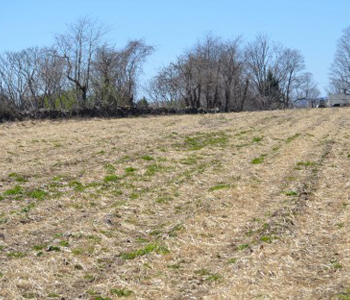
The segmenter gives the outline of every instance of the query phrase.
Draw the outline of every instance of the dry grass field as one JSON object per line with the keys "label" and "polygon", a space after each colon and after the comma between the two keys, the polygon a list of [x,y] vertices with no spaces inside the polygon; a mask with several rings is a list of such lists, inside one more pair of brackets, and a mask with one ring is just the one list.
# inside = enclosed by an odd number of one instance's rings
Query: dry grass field
{"label": "dry grass field", "polygon": [[155,299],[350,299],[350,108],[185,116],[172,116],[106,120],[33,121],[0,124],[0,299]]}

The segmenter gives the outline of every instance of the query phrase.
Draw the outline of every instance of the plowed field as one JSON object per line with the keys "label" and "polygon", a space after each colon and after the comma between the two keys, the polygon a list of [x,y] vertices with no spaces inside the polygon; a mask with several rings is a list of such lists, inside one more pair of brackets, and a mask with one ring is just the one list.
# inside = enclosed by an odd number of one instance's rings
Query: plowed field
{"label": "plowed field", "polygon": [[350,108],[323,109],[186,116],[171,116],[107,120],[103,119],[6,123],[0,126],[0,299],[89,299],[102,300],[123,298],[140,299],[350,299]]}

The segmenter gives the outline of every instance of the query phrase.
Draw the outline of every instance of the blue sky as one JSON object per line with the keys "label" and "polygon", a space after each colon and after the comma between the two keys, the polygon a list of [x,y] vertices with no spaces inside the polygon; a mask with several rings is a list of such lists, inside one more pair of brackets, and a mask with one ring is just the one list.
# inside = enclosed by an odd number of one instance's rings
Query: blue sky
{"label": "blue sky", "polygon": [[49,45],[53,42],[55,34],[64,32],[67,24],[74,22],[79,18],[88,15],[95,18],[109,27],[108,40],[118,46],[124,46],[128,40],[141,38],[156,48],[156,52],[148,59],[144,69],[144,80],[155,75],[158,69],[172,61],[185,50],[194,45],[198,39],[211,32],[225,39],[234,38],[241,35],[246,42],[251,41],[258,32],[267,33],[273,41],[281,42],[284,46],[300,50],[304,56],[308,71],[313,73],[321,91],[325,95],[324,89],[328,84],[329,67],[333,59],[337,41],[340,37],[344,28],[350,26],[350,0],[344,0],[0,0],[0,53],[9,50],[19,50],[27,47]]}

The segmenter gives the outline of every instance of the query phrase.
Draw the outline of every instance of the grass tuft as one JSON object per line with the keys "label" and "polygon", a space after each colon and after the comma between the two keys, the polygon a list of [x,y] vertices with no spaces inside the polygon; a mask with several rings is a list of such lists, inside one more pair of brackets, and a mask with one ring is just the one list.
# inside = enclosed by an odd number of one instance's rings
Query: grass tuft
{"label": "grass tuft", "polygon": [[11,253],[7,253],[7,257],[11,258],[15,258],[19,259],[25,257],[26,255],[25,253],[21,252],[9,252]]}
{"label": "grass tuft", "polygon": [[2,194],[7,195],[22,195],[24,191],[23,190],[21,186],[17,185],[14,188],[7,190]]}
{"label": "grass tuft", "polygon": [[118,296],[119,297],[129,297],[133,292],[130,290],[129,290],[122,288],[115,288],[110,290],[110,293]]}
{"label": "grass tuft", "polygon": [[156,243],[149,243],[151,244],[147,244],[144,248],[129,252],[124,252],[120,255],[123,259],[128,260],[132,260],[138,257],[143,256],[149,253],[155,252],[158,254],[166,254],[170,252],[165,246],[160,245]]}
{"label": "grass tuft", "polygon": [[303,162],[305,161],[301,161],[297,163],[297,166],[306,166],[304,167],[311,166],[315,166],[316,164],[316,163],[311,161],[307,161]]}
{"label": "grass tuft", "polygon": [[242,245],[238,245],[237,248],[239,251],[242,251],[248,248],[249,248],[249,244],[240,244]]}
{"label": "grass tuft", "polygon": [[228,260],[228,263],[231,264],[235,264],[237,262],[237,258],[232,258]]}
{"label": "grass tuft", "polygon": [[287,138],[286,141],[287,144],[292,142],[294,140],[300,136],[302,136],[298,133],[292,136]]}
{"label": "grass tuft", "polygon": [[298,193],[294,191],[290,190],[292,191],[287,191],[283,192],[284,195],[289,196],[298,196]]}
{"label": "grass tuft", "polygon": [[74,191],[79,192],[83,192],[85,189],[84,185],[78,181],[77,180],[73,180],[71,181],[70,181],[68,185],[74,189]]}
{"label": "grass tuft", "polygon": [[32,198],[34,198],[40,200],[45,200],[43,199],[47,196],[47,192],[43,190],[39,189],[35,189],[33,190],[29,192],[28,191],[28,196]]}
{"label": "grass tuft", "polygon": [[211,192],[223,189],[227,189],[232,187],[232,185],[224,183],[218,183],[218,184],[208,189],[209,192]]}
{"label": "grass tuft", "polygon": [[266,154],[262,154],[261,156],[254,158],[251,162],[251,164],[259,164],[263,163],[266,156]]}
{"label": "grass tuft", "polygon": [[108,175],[104,177],[103,181],[106,182],[115,182],[121,179],[119,176],[115,175]]}
{"label": "grass tuft", "polygon": [[259,143],[260,142],[263,140],[263,137],[254,137],[253,140],[253,142]]}
{"label": "grass tuft", "polygon": [[23,183],[28,181],[25,177],[17,173],[13,173],[15,172],[11,173],[7,176],[10,178],[13,178],[15,181]]}
{"label": "grass tuft", "polygon": [[140,158],[147,161],[155,160],[154,159],[153,157],[148,155],[145,155]]}
{"label": "grass tuft", "polygon": [[137,169],[133,167],[129,167],[125,168],[125,173],[128,174],[132,174],[137,171]]}
{"label": "grass tuft", "polygon": [[222,131],[217,131],[219,132],[203,133],[199,133],[195,135],[191,136],[185,138],[184,144],[179,146],[182,147],[186,150],[195,151],[195,150],[199,150],[205,147],[211,146],[212,147],[222,147],[227,145],[229,138],[229,137],[226,133]]}
{"label": "grass tuft", "polygon": [[105,164],[104,167],[105,168],[107,172],[112,173],[116,171],[116,168],[111,164]]}

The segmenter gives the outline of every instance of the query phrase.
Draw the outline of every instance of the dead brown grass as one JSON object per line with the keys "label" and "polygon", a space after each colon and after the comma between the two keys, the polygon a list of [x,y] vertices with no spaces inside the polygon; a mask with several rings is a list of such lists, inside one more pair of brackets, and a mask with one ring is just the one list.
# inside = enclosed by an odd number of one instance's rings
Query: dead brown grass
{"label": "dead brown grass", "polygon": [[4,124],[0,128],[0,299],[117,299],[121,297],[132,299],[348,299],[350,256],[349,216],[350,212],[350,135],[349,109],[308,110],[190,116],[174,116],[111,120],[21,122]]}

